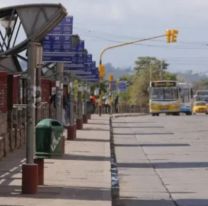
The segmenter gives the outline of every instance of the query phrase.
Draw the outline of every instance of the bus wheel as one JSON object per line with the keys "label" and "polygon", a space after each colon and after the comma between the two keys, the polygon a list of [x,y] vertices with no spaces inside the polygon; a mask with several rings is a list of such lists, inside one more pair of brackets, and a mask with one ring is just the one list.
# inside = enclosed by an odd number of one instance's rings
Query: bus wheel
{"label": "bus wheel", "polygon": [[178,116],[181,114],[179,112],[175,112],[174,114],[173,112],[173,115]]}
{"label": "bus wheel", "polygon": [[192,115],[192,112],[186,112],[186,115]]}
{"label": "bus wheel", "polygon": [[152,113],[152,116],[159,116],[159,113]]}

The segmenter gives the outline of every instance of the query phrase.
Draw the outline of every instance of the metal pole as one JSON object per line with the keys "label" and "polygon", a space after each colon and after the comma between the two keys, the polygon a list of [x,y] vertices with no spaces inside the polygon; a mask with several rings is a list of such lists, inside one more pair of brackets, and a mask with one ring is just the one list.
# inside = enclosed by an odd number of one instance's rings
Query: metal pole
{"label": "metal pole", "polygon": [[82,86],[79,86],[78,91],[77,103],[78,105],[77,104],[78,112],[77,110],[78,119],[82,119],[82,113],[83,115],[82,106]]}
{"label": "metal pole", "polygon": [[70,81],[70,126],[73,126],[74,124],[74,108],[73,110],[74,104],[73,106],[74,102],[73,89],[73,83],[74,82]]}
{"label": "metal pole", "polygon": [[102,57],[104,53],[108,50],[113,49],[119,47],[121,47],[133,44],[139,43],[145,41],[151,40],[159,38],[166,36],[165,34],[163,35],[153,36],[153,37],[141,39],[133,41],[125,42],[118,44],[110,46],[107,47],[102,50],[100,54],[99,60],[99,64],[102,64]]}
{"label": "metal pole", "polygon": [[87,115],[87,83],[83,84],[83,114],[86,115]]}
{"label": "metal pole", "polygon": [[36,123],[43,118],[41,110],[41,67],[36,67]]}
{"label": "metal pole", "polygon": [[163,80],[163,63],[165,62],[161,61],[160,64],[160,80]]}
{"label": "metal pole", "polygon": [[56,101],[57,105],[56,112],[56,119],[61,122],[62,122],[62,116],[63,102],[62,98],[63,94],[63,78],[64,64],[62,63],[57,63],[57,73],[56,90]]}
{"label": "metal pole", "polygon": [[152,65],[150,63],[150,68],[149,75],[150,77],[149,76],[151,82],[152,80]]}
{"label": "metal pole", "polygon": [[35,163],[34,162],[35,142],[35,113],[36,87],[36,69],[38,64],[41,64],[42,52],[41,53],[42,48],[39,44],[35,42],[31,42],[28,47],[28,73],[27,94],[28,92],[27,98],[28,96],[27,103],[27,130],[26,149],[26,163],[31,164]]}

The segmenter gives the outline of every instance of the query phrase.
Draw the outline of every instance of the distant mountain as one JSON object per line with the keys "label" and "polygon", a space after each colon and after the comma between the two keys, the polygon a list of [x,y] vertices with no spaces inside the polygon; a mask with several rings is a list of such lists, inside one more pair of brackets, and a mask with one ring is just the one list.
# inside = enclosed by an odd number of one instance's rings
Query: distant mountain
{"label": "distant mountain", "polygon": [[109,75],[112,74],[114,78],[114,79],[118,79],[123,76],[125,75],[129,75],[133,74],[133,69],[131,67],[123,68],[115,68],[111,63],[107,63],[106,65],[105,63],[106,73],[106,79],[108,79]]}

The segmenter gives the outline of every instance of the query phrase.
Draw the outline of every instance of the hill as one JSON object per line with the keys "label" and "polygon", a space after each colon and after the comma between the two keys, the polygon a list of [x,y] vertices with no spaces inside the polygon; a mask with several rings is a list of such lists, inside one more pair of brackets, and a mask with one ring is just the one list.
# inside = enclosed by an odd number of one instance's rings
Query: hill
{"label": "hill", "polygon": [[132,67],[124,68],[115,68],[111,63],[107,63],[106,65],[105,63],[106,73],[106,79],[108,79],[109,75],[112,74],[114,78],[114,79],[118,79],[123,76],[125,75],[129,75],[133,74],[133,69],[130,68]]}

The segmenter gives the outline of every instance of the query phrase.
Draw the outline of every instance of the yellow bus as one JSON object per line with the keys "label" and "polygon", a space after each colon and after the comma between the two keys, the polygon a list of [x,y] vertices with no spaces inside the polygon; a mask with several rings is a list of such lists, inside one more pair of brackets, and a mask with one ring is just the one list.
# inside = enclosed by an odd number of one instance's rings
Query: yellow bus
{"label": "yellow bus", "polygon": [[176,81],[168,80],[163,80],[159,81],[152,81],[150,82],[149,93],[149,111],[152,115],[153,116],[159,116],[160,113],[163,113],[176,115],[180,115],[180,106],[179,89]]}

